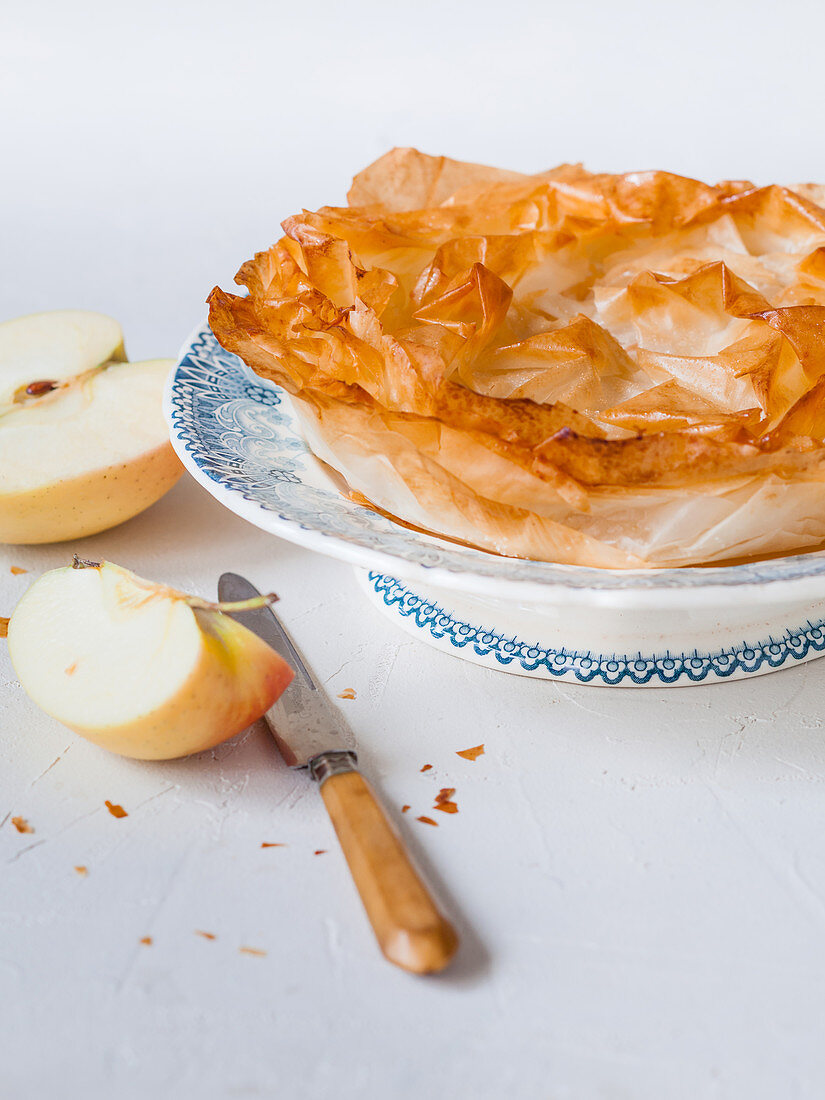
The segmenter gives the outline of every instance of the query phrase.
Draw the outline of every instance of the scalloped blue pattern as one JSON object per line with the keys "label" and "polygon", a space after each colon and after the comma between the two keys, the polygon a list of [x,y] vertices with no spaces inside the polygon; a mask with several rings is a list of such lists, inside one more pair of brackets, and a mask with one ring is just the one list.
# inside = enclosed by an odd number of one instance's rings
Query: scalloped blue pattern
{"label": "scalloped blue pattern", "polygon": [[368,550],[379,551],[426,568],[436,566],[455,572],[593,590],[729,587],[795,579],[825,572],[825,551],[735,567],[614,572],[501,557],[437,541],[404,528],[346,498],[332,488],[318,488],[305,476],[314,460],[278,387],[254,375],[238,357],[224,350],[205,323],[186,348],[172,378],[171,419],[176,445],[183,446],[193,461],[212,481],[286,522]]}
{"label": "scalloped blue pattern", "polygon": [[699,683],[707,679],[727,679],[736,674],[755,674],[777,669],[825,651],[825,620],[807,623],[804,629],[789,631],[781,638],[769,637],[761,643],[709,653],[675,654],[667,651],[662,655],[602,655],[544,648],[464,622],[440,606],[419,596],[395,578],[372,571],[367,576],[371,588],[387,607],[437,641],[448,641],[458,654],[469,647],[476,656],[504,669],[516,662],[527,673],[548,673],[555,678],[574,679],[585,685],[597,680],[610,687],[630,683],[641,686],[655,681],[669,686],[680,680]]}

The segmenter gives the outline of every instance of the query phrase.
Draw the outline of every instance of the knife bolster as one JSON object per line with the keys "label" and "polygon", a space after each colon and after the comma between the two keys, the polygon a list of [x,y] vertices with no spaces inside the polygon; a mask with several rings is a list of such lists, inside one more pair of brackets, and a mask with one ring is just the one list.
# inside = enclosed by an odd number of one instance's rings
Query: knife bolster
{"label": "knife bolster", "polygon": [[355,752],[347,750],[334,750],[321,753],[311,758],[308,763],[309,772],[312,778],[321,785],[328,779],[335,775],[357,771],[357,757]]}

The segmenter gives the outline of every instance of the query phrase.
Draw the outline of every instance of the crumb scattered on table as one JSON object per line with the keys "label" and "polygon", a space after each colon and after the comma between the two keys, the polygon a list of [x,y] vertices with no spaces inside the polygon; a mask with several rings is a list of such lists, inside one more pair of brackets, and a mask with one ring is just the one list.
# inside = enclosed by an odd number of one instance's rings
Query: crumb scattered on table
{"label": "crumb scattered on table", "polygon": [[459,751],[455,754],[470,761],[474,761],[485,752],[485,747],[483,743],[475,747]]}
{"label": "crumb scattered on table", "polygon": [[195,934],[205,939],[213,941],[217,938],[215,934],[206,931],[200,930],[195,930]]}
{"label": "crumb scattered on table", "polygon": [[242,946],[238,949],[240,953],[257,957],[265,957],[267,953],[265,950],[246,946]]}
{"label": "crumb scattered on table", "polygon": [[452,799],[456,789],[445,787],[440,790],[435,799],[433,808],[443,812],[453,814],[458,812],[458,808],[456,803]]}
{"label": "crumb scattered on table", "polygon": [[10,573],[14,575],[20,575],[28,573],[27,569],[17,566],[10,566]]}
{"label": "crumb scattered on table", "polygon": [[417,821],[433,826],[437,826],[438,823],[430,817],[422,815],[422,816],[417,817]]}
{"label": "crumb scattered on table", "polygon": [[346,688],[338,694],[338,698],[349,700],[354,700],[356,697],[356,692],[354,688]]}
{"label": "crumb scattered on table", "polygon": [[78,666],[76,661],[71,664],[64,671],[67,676],[73,675],[76,671]]}
{"label": "crumb scattered on table", "polygon": [[403,813],[407,813],[410,809],[411,808],[409,804],[404,804],[401,809],[402,814]]}
{"label": "crumb scattered on table", "polygon": [[80,876],[84,877],[88,876],[88,868],[84,865],[77,865],[73,868]]}
{"label": "crumb scattered on table", "polygon": [[286,843],[274,842],[261,842],[261,848],[282,847],[286,846]]}
{"label": "crumb scattered on table", "polygon": [[432,765],[430,764],[425,764],[420,770],[421,772],[425,772],[432,769]]}
{"label": "crumb scattered on table", "polygon": [[0,638],[4,638],[7,637],[8,631],[9,618],[7,617],[0,616]]}
{"label": "crumb scattered on table", "polygon": [[105,806],[111,815],[116,818],[124,818],[129,815],[122,806],[105,799]]}
{"label": "crumb scattered on table", "polygon": [[327,850],[323,849],[319,849],[314,851],[314,855],[326,854]]}
{"label": "crumb scattered on table", "polygon": [[24,817],[20,816],[15,816],[11,818],[11,822],[15,829],[20,833],[34,833],[34,829]]}
{"label": "crumb scattered on table", "polygon": [[150,936],[143,936],[139,942],[144,945],[152,945],[154,939]]}

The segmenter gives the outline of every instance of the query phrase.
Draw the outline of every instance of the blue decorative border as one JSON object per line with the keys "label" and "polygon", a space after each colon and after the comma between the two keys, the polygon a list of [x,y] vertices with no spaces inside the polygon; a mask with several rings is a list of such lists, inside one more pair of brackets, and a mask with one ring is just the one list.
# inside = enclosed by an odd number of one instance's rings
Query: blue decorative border
{"label": "blue decorative border", "polygon": [[492,660],[505,669],[516,661],[526,673],[547,673],[556,678],[574,678],[584,684],[599,680],[606,685],[616,686],[626,682],[641,686],[656,678],[664,686],[680,681],[699,683],[710,677],[728,679],[738,672],[743,675],[775,670],[792,661],[804,661],[812,651],[820,655],[825,649],[825,620],[813,622],[778,639],[771,636],[760,643],[709,653],[673,654],[668,651],[663,655],[603,655],[545,648],[475,626],[458,619],[442,607],[417,595],[396,579],[377,572],[369,572],[369,586],[388,608],[430,634],[435,641],[448,641],[459,654],[469,646],[477,657]]}
{"label": "blue decorative border", "polygon": [[223,350],[207,326],[195,335],[173,372],[169,401],[169,417],[174,445],[188,455],[201,472],[213,482],[281,521],[335,540],[409,560],[425,568],[445,565],[445,559],[454,559],[454,568],[469,571],[464,553],[482,562],[490,556],[474,550],[459,551],[409,531],[346,497],[332,487],[320,488],[307,477],[309,463],[317,462],[301,434],[280,387],[253,374],[238,357]]}
{"label": "blue decorative border", "polygon": [[172,377],[168,401],[173,442],[209,480],[289,525],[365,550],[385,554],[426,569],[437,567],[451,572],[587,590],[610,591],[737,587],[825,574],[825,551],[737,566],[639,571],[605,570],[502,557],[447,543],[411,531],[353,502],[331,487],[320,488],[307,476],[314,459],[278,386],[255,376],[239,358],[221,347],[205,323],[186,347]]}

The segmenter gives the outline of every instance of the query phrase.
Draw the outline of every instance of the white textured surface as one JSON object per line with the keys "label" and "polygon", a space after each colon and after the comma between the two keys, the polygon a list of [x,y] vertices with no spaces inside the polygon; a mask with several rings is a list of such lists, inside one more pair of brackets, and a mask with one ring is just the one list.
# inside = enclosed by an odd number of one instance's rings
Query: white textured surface
{"label": "white textured surface", "polygon": [[[0,645],[0,1096],[97,1100],[196,1098],[535,1100],[819,1100],[825,1090],[825,804],[824,661],[752,681],[677,691],[598,691],[504,677],[429,651],[398,632],[363,601],[349,570],[248,529],[187,482],[149,512],[112,533],[69,547],[0,550],[0,615],[40,570],[65,562],[74,548],[206,594],[227,567],[282,592],[282,608],[333,693],[353,686],[358,698],[341,704],[359,731],[364,764],[392,808],[412,804],[400,825],[424,863],[449,889],[465,943],[452,973],[419,981],[384,964],[374,945],[314,788],[284,769],[260,729],[207,756],[160,766],[123,761],[81,742],[34,710],[15,683]],[[108,311],[122,320],[131,357],[175,354],[215,281],[227,285],[241,260],[276,237],[279,220],[299,207],[341,201],[351,172],[395,143],[528,169],[581,158],[595,169],[666,167],[709,177],[825,179],[821,121],[823,7],[807,0],[671,6],[657,0],[448,4],[429,0],[402,9],[389,3],[141,3],[29,1],[0,13],[2,316],[70,306]],[[440,785],[456,786],[460,812],[433,828],[414,822]],[[482,740],[488,753],[471,765],[454,754]],[[5,814],[27,816],[36,832],[18,835]],[[114,820],[103,800],[122,802],[130,816]],[[266,958],[239,955],[242,944],[267,950]]]}
{"label": "white textured surface", "polygon": [[[363,763],[393,809],[412,804],[400,824],[415,851],[447,889],[465,941],[454,971],[426,981],[397,972],[378,955],[315,790],[303,775],[286,771],[260,728],[203,757],[165,764],[126,762],[83,742],[35,711],[14,682],[5,653],[0,658],[2,814],[24,815],[36,832],[21,836],[5,821],[0,831],[2,894],[0,1073],[3,1095],[58,1095],[69,1076],[77,1096],[392,1096],[563,1097],[819,1096],[825,1077],[822,1043],[825,909],[823,696],[825,661],[749,682],[679,691],[603,692],[502,676],[436,653],[398,633],[364,602],[348,569],[260,534],[225,512],[189,481],[149,512],[114,532],[78,544],[84,556],[106,555],[134,569],[208,595],[221,569],[233,568],[282,593],[281,608],[332,694],[352,686],[358,698],[340,703],[360,734]],[[9,575],[11,564],[37,572],[66,561],[68,548],[0,550],[0,607],[8,609],[32,577]],[[441,785],[457,787],[458,815],[431,813],[432,797]],[[487,753],[471,764],[454,753],[481,740]],[[123,804],[130,816],[116,821],[104,808],[105,798]],[[242,945],[265,949],[265,959],[238,954]],[[413,819],[428,812],[440,820],[437,830]]]}

